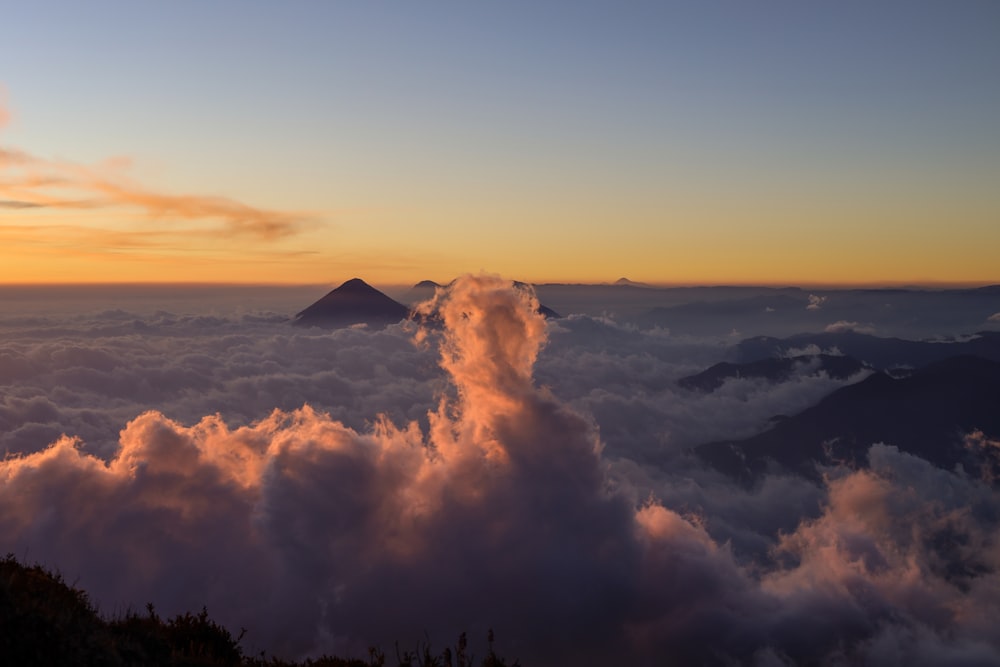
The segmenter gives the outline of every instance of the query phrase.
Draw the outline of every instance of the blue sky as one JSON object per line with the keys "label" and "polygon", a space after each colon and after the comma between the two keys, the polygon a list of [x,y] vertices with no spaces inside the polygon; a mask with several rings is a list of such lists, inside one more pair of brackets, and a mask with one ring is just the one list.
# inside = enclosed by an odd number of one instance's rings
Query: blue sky
{"label": "blue sky", "polygon": [[[650,281],[717,281],[990,280],[995,278],[985,246],[1000,247],[998,188],[1000,181],[1000,6],[993,2],[705,3],[487,3],[39,2],[7,9],[0,72],[11,117],[0,143],[40,158],[93,166],[113,157],[128,157],[129,178],[156,192],[221,196],[268,210],[306,212],[311,224],[289,239],[190,247],[190,257],[216,257],[238,281],[261,271],[259,259],[273,249],[295,260],[303,278],[322,280],[370,267],[384,282],[484,269],[531,279],[611,279],[624,273]],[[150,226],[145,212],[114,208],[103,218],[60,210],[61,224],[110,226],[120,233]],[[37,224],[41,211],[0,211],[4,223]],[[184,267],[162,261],[164,276],[207,270],[196,260]],[[144,263],[116,252],[124,277]],[[846,269],[842,257],[867,245]],[[276,272],[293,269],[275,258]],[[154,216],[158,230],[171,222]]]}

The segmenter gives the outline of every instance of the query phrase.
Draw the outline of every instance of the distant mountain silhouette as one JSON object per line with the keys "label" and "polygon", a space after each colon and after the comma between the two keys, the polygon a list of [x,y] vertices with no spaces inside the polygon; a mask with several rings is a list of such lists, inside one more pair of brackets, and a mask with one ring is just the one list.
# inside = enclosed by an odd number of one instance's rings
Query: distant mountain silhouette
{"label": "distant mountain silhouette", "polygon": [[300,326],[310,326],[328,328],[340,328],[358,324],[365,324],[372,327],[383,327],[408,318],[409,309],[358,278],[349,280],[297,314],[293,324]]}
{"label": "distant mountain silhouette", "polygon": [[558,319],[562,317],[561,315],[552,309],[540,303],[537,312],[543,316],[548,319]]}
{"label": "distant mountain silhouette", "polygon": [[959,355],[972,355],[1000,362],[1000,332],[983,331],[968,339],[946,342],[916,341],[897,338],[885,338],[849,331],[836,333],[818,333],[800,334],[786,338],[756,337],[743,340],[736,347],[737,361],[743,363],[785,355],[791,349],[802,349],[814,345],[822,351],[836,348],[840,353],[857,358],[881,370],[904,366],[918,367]]}
{"label": "distant mountain silhouette", "polygon": [[697,300],[671,306],[659,306],[632,316],[628,321],[641,329],[661,327],[675,332],[696,335],[718,335],[728,333],[736,326],[754,331],[774,331],[775,326],[794,327],[792,331],[815,330],[818,316],[807,310],[808,295],[775,290],[765,294],[708,300]]}
{"label": "distant mountain silhouette", "polygon": [[[444,287],[440,284],[430,280],[422,280],[407,291],[405,298],[412,305],[424,301],[433,297],[437,288]],[[537,312],[547,318],[557,319],[562,317],[559,313],[552,309],[540,303]],[[515,286],[522,289],[533,289],[530,284],[518,281],[514,281]],[[455,281],[447,283],[449,287]],[[422,321],[429,322],[426,317]]]}
{"label": "distant mountain silhouette", "polygon": [[651,287],[649,284],[640,282],[632,281],[625,277],[621,277],[612,284],[618,286],[622,286],[643,287],[647,288]]}
{"label": "distant mountain silhouette", "polygon": [[443,286],[433,280],[422,280],[411,287],[402,297],[406,303],[412,308],[416,304],[432,298],[438,288]]}
{"label": "distant mountain silhouette", "polygon": [[824,371],[829,377],[842,380],[846,379],[869,367],[852,357],[820,354],[794,357],[772,358],[740,364],[725,362],[715,364],[701,373],[681,378],[676,383],[686,389],[707,392],[715,391],[729,378],[761,378],[773,383],[786,381],[797,374],[806,373],[814,376]]}
{"label": "distant mountain silhouette", "polygon": [[[846,330],[918,338],[948,334],[954,335],[992,326],[986,324],[990,316],[1000,311],[1000,290],[987,287],[970,290],[914,290],[892,289],[842,290],[805,290],[797,288],[725,287],[657,288],[634,289],[609,284],[605,293],[596,287],[573,287],[549,285],[540,287],[539,294],[563,312],[614,313],[616,319],[630,323],[641,329],[654,328],[668,329],[674,334],[724,336],[734,331],[750,336],[760,335],[782,337],[801,332],[833,332]],[[572,299],[572,310],[566,306],[567,298]]]}
{"label": "distant mountain silhouette", "polygon": [[864,466],[867,450],[872,444],[882,442],[918,456],[946,469],[953,469],[959,462],[972,473],[977,465],[976,455],[963,447],[962,437],[976,429],[995,439],[1000,434],[1000,363],[975,356],[958,356],[929,365],[904,378],[894,379],[885,373],[875,373],[864,381],[838,389],[814,406],[794,416],[776,418],[771,429],[745,440],[712,442],[695,448],[696,453],[714,467],[744,481],[750,481],[775,464],[811,477],[817,477],[815,462],[845,461]]}
{"label": "distant mountain silhouette", "polygon": [[[548,307],[543,304],[539,303],[539,307],[535,311],[547,318],[552,318],[557,319],[562,317],[554,310]],[[513,281],[514,286],[519,289],[535,291],[533,285],[520,281]]]}

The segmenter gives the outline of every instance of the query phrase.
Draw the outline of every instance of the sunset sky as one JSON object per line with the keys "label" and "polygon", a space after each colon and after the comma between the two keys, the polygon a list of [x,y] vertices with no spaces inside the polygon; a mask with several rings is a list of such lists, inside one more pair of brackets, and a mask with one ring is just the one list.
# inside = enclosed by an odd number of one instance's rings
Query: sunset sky
{"label": "sunset sky", "polygon": [[133,3],[96,1],[16,3],[4,8],[0,56],[0,283],[149,281],[333,283],[358,275],[375,284],[407,283],[483,270],[529,281],[610,281],[622,276],[654,283],[1000,283],[1000,8],[997,2],[632,2],[477,2],[471,3],[222,2]]}

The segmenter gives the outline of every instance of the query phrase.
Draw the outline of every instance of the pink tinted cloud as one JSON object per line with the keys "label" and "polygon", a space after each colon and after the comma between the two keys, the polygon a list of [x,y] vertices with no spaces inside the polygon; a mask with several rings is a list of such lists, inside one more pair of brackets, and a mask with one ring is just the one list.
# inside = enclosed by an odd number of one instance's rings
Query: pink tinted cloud
{"label": "pink tinted cloud", "polygon": [[[97,165],[82,165],[64,161],[46,159],[15,148],[0,146],[0,208],[25,210],[46,208],[72,210],[119,208],[139,211],[147,217],[174,223],[180,221],[208,224],[208,228],[201,231],[221,236],[245,235],[270,240],[291,235],[316,222],[312,216],[303,213],[257,208],[232,199],[217,196],[158,193],[131,181],[126,174],[132,162],[126,157],[113,158]],[[0,131],[6,124],[11,116],[0,95]]]}
{"label": "pink tinted cloud", "polygon": [[[425,629],[445,638],[463,630],[484,632],[489,623],[512,638],[521,654],[550,658],[580,650],[599,656],[626,641],[622,604],[635,605],[638,594],[655,596],[655,604],[628,612],[636,628],[658,626],[657,615],[678,605],[672,593],[685,578],[656,564],[656,553],[668,553],[673,539],[699,546],[678,565],[704,568],[704,578],[715,578],[701,555],[725,562],[731,555],[715,546],[704,531],[667,508],[647,504],[638,513],[624,497],[609,492],[594,425],[533,385],[533,363],[548,334],[534,295],[498,278],[479,276],[459,280],[432,305],[446,325],[438,335],[442,362],[457,391],[430,413],[427,432],[413,422],[399,426],[380,416],[368,432],[356,431],[307,406],[234,429],[214,415],[186,427],[155,411],[139,415],[122,431],[118,450],[107,462],[85,453],[76,440],[64,438],[45,450],[0,462],[0,523],[6,543],[60,563],[62,570],[87,573],[82,581],[107,605],[123,605],[135,596],[159,599],[165,610],[207,604],[231,625],[254,626],[259,641],[271,650],[296,653],[323,650],[363,650],[372,641],[388,642]],[[592,627],[586,647],[562,640],[575,627]],[[424,604],[385,607],[387,595]],[[544,626],[551,639],[531,638]],[[644,562],[640,555],[651,548],[655,554]]]}
{"label": "pink tinted cloud", "polygon": [[[880,445],[872,448],[870,471],[832,470],[821,509],[784,533],[771,557],[747,562],[705,528],[713,518],[690,515],[638,494],[626,477],[612,475],[594,423],[534,383],[534,364],[550,333],[531,292],[492,276],[461,278],[423,309],[444,324],[422,337],[437,344],[450,384],[425,423],[376,416],[370,428],[353,428],[312,407],[278,411],[242,427],[208,415],[188,427],[156,411],[145,412],[125,425],[116,453],[102,460],[68,437],[39,452],[0,461],[0,541],[4,548],[52,563],[92,592],[105,609],[154,600],[164,613],[207,606],[229,627],[247,627],[249,644],[285,655],[347,650],[362,654],[370,643],[412,642],[428,635],[442,643],[464,630],[476,637],[492,626],[511,652],[530,664],[659,664],[665,656],[681,664],[864,664],[866,657],[898,652],[900,665],[969,654],[996,659],[998,645],[986,626],[997,610],[997,551],[992,542],[998,502],[990,487]],[[357,356],[333,337],[295,341]],[[86,365],[115,371],[115,355],[87,356]],[[739,490],[718,485],[713,495],[744,499]],[[78,360],[85,351],[63,346],[52,352]],[[944,548],[948,534],[959,535],[957,554]]]}

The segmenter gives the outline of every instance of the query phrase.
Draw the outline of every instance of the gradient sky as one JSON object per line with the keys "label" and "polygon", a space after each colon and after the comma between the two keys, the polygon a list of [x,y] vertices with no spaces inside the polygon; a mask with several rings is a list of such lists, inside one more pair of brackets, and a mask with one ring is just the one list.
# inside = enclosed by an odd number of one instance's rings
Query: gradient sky
{"label": "gradient sky", "polygon": [[450,279],[460,272],[484,270],[530,281],[606,281],[618,278],[667,283],[777,282],[782,283],[1000,282],[1000,3],[984,2],[560,2],[369,3],[325,2],[32,2],[4,7],[0,57],[0,282],[132,281],[339,282],[356,275],[381,284]]}

